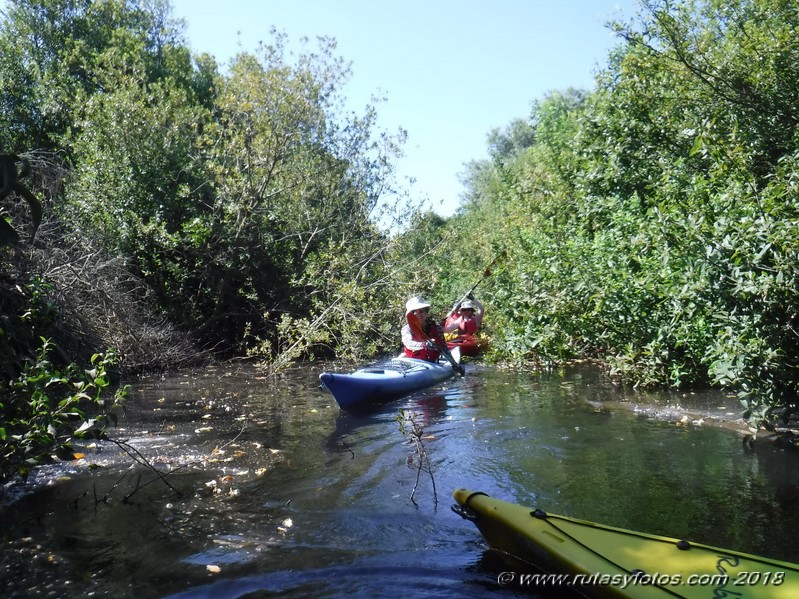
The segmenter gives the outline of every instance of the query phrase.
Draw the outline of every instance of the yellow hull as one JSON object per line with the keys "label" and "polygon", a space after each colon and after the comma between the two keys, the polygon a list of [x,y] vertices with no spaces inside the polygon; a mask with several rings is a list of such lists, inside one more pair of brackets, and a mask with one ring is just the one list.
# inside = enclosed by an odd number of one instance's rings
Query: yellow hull
{"label": "yellow hull", "polygon": [[476,525],[490,547],[547,572],[564,576],[515,578],[515,584],[568,587],[594,597],[648,599],[682,598],[711,599],[794,599],[799,598],[799,565],[701,544],[628,530],[552,514],[499,500],[465,489],[454,491],[456,503],[453,510]]}

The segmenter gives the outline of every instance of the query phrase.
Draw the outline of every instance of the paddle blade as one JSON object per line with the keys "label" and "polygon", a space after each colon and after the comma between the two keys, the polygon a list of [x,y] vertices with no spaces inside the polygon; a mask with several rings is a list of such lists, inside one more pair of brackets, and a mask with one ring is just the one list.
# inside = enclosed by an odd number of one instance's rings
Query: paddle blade
{"label": "paddle blade", "polygon": [[460,365],[461,357],[461,348],[457,346],[456,346],[449,350],[451,355],[453,359],[456,364]]}

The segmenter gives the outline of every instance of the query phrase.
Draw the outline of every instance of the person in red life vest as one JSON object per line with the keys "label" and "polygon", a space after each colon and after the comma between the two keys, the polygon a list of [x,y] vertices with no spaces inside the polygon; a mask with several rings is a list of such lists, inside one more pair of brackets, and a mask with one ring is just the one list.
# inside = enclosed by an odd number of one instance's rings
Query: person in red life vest
{"label": "person in red life vest", "polygon": [[443,329],[443,333],[455,333],[459,336],[468,334],[473,335],[481,328],[484,312],[484,308],[481,302],[472,297],[453,307],[453,309],[447,316],[444,322]]}
{"label": "person in red life vest", "polygon": [[425,360],[431,362],[436,362],[440,354],[440,347],[444,346],[444,341],[440,338],[435,321],[429,318],[430,305],[422,298],[417,296],[410,299],[406,304],[406,321],[402,328],[401,333],[405,356]]}

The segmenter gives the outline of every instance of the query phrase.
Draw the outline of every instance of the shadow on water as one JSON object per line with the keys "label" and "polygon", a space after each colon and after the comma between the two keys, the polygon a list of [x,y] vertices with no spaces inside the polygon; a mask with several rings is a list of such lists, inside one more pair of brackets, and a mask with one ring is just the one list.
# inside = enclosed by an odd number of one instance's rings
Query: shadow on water
{"label": "shadow on water", "polygon": [[[679,537],[798,562],[796,454],[761,444],[748,452],[732,431],[647,416],[635,406],[656,406],[661,414],[690,403],[690,409],[723,414],[730,408],[719,395],[678,396],[630,394],[611,385],[590,368],[543,375],[500,372],[473,366],[468,375],[360,414],[341,413],[331,396],[315,385],[320,367],[302,367],[270,380],[251,369],[218,369],[141,382],[134,390],[122,428],[113,431],[158,471],[136,464],[114,444],[86,448],[87,460],[42,470],[23,496],[8,486],[0,521],[3,533],[1,589],[3,596],[226,597],[343,597],[351,595],[425,597],[513,596],[525,589],[501,588],[496,577],[506,566],[485,545],[474,526],[450,512],[451,491],[462,486],[549,511],[658,534]],[[432,473],[417,478],[415,447],[399,429],[400,410],[418,424]],[[525,595],[547,597],[541,589]]]}

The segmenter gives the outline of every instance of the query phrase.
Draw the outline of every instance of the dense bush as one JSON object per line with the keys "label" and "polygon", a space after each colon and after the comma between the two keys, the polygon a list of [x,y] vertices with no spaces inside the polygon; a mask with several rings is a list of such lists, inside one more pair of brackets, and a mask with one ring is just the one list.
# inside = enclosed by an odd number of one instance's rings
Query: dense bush
{"label": "dense bush", "polygon": [[[553,93],[535,104],[523,151],[494,153],[490,162],[470,166],[468,202],[457,222],[463,236],[503,244],[513,257],[512,266],[490,286],[493,324],[501,334],[498,355],[517,362],[592,357],[608,365],[611,374],[638,385],[688,387],[716,385],[738,389],[748,421],[755,426],[789,416],[796,406],[797,306],[797,120],[799,97],[799,42],[794,34],[799,24],[799,5],[794,1],[754,0],[663,3],[644,0],[636,23],[612,25],[621,39],[591,94]],[[512,148],[519,124],[497,135],[507,141],[493,147]]]}
{"label": "dense bush", "polygon": [[[414,275],[399,282],[388,260],[398,257],[392,238],[382,231],[413,208],[393,182],[393,165],[404,141],[404,133],[377,132],[374,105],[358,115],[345,112],[343,89],[349,77],[349,65],[335,55],[335,41],[320,38],[315,49],[303,42],[295,56],[285,36],[273,30],[270,42],[238,55],[223,74],[209,55],[192,56],[167,3],[161,0],[8,0],[0,21],[0,154],[30,157],[33,167],[32,188],[43,202],[33,202],[21,192],[0,197],[0,282],[3,409],[0,418],[8,461],[42,456],[64,440],[69,425],[82,416],[77,405],[91,386],[108,394],[107,377],[80,374],[106,365],[104,348],[115,347],[122,371],[177,367],[210,354],[258,356],[282,365],[292,358],[336,351],[354,357],[395,349],[397,338],[389,329],[396,324],[401,295],[419,279]],[[27,199],[31,210],[44,207],[45,220],[33,246],[15,232],[35,230],[42,213],[27,215],[18,200]]]}

